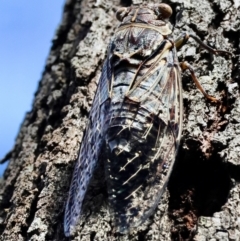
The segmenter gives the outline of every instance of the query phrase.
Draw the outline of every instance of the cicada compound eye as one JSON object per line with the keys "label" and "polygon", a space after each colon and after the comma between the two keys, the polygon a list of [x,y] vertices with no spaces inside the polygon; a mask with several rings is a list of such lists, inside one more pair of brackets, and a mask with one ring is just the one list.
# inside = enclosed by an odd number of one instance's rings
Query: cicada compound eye
{"label": "cicada compound eye", "polygon": [[172,14],[172,8],[167,4],[162,3],[158,5],[157,8],[159,9],[157,9],[159,13],[161,18],[166,19],[170,18],[170,17]]}
{"label": "cicada compound eye", "polygon": [[123,17],[126,17],[129,11],[128,12],[128,8],[124,7],[119,9],[118,9],[116,13],[116,18],[120,21],[121,21],[125,18]]}

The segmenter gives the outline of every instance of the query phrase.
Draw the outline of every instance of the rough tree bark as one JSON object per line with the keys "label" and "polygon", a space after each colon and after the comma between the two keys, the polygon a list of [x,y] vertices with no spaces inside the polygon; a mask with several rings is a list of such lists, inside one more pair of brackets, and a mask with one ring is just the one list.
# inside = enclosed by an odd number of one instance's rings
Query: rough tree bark
{"label": "rough tree bark", "polygon": [[[169,3],[174,9],[184,3],[183,17],[176,27],[174,37],[183,31],[193,32],[207,43],[217,48],[231,51],[235,56],[225,58],[211,55],[191,40],[179,53],[179,57],[191,62],[200,77],[200,81],[209,94],[216,96],[224,102],[221,106],[208,102],[196,88],[187,72],[183,77],[184,107],[184,127],[181,148],[168,187],[154,215],[144,224],[128,235],[121,235],[114,232],[107,209],[107,199],[101,164],[99,165],[88,192],[84,209],[84,216],[80,223],[77,235],[70,240],[110,240],[202,240],[240,240],[240,186],[239,182],[240,172],[239,164],[240,154],[240,100],[239,95],[240,73],[240,21],[239,0],[214,0],[190,1],[169,0],[164,2]],[[119,6],[131,5],[131,1],[123,0],[68,0],[65,5],[63,19],[54,39],[44,72],[37,91],[31,112],[27,113],[12,151],[3,161],[9,160],[9,164],[1,183],[0,198],[0,232],[2,241],[27,241],[68,240],[63,233],[63,213],[74,165],[78,152],[103,61],[105,57],[107,45],[117,23],[114,13]],[[135,0],[134,3],[141,3],[141,0]]]}

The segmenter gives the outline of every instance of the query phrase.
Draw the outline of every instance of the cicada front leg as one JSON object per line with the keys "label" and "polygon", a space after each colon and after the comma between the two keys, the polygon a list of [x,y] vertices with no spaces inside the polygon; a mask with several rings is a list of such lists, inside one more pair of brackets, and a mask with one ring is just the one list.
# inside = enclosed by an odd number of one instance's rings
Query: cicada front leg
{"label": "cicada front leg", "polygon": [[[212,48],[201,41],[200,38],[195,35],[186,33],[183,33],[174,41],[176,49],[178,50],[179,49],[187,42],[189,38],[192,38],[198,43],[205,49],[209,51],[211,53],[216,55],[223,54],[227,54],[232,56],[233,55],[229,52],[224,50],[217,50]],[[180,63],[180,68],[181,66],[182,71],[184,71],[187,69],[189,70],[192,78],[197,87],[207,99],[213,102],[218,103],[222,103],[218,99],[212,96],[208,95],[201,85],[196,76],[193,67],[187,62],[185,61]]]}
{"label": "cicada front leg", "polygon": [[180,63],[180,66],[182,70],[183,71],[187,69],[189,70],[192,78],[198,89],[201,91],[205,98],[206,98],[211,101],[216,103],[220,103],[220,101],[216,98],[212,96],[208,95],[201,85],[196,76],[192,66],[187,62],[185,61]]}
{"label": "cicada front leg", "polygon": [[193,34],[183,33],[174,41],[176,49],[178,50],[185,44],[186,44],[189,38],[193,38],[198,44],[211,53],[217,55],[222,54],[226,54],[232,56],[232,53],[229,52],[224,50],[217,50],[212,48],[203,42],[202,41],[199,37]]}

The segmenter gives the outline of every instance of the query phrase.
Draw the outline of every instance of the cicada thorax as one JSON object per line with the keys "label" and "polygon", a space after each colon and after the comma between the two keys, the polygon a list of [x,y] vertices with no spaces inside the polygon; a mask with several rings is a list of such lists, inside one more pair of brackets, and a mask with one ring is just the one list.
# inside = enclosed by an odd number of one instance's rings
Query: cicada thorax
{"label": "cicada thorax", "polygon": [[[109,55],[110,61],[113,68],[113,73],[110,88],[111,103],[109,111],[106,116],[108,125],[106,132],[105,166],[110,207],[113,212],[115,221],[120,232],[124,231],[143,222],[153,211],[158,203],[168,179],[175,157],[177,147],[176,140],[179,136],[180,108],[178,92],[180,88],[177,69],[174,64],[175,60],[174,51],[170,48],[165,48],[167,43],[166,36],[171,33],[167,22],[151,18],[147,18],[147,9],[132,9],[133,13],[127,16],[117,31],[112,42]],[[142,19],[155,23],[155,25],[144,25]],[[141,13],[145,16],[142,18]],[[158,25],[157,30],[154,28]]]}

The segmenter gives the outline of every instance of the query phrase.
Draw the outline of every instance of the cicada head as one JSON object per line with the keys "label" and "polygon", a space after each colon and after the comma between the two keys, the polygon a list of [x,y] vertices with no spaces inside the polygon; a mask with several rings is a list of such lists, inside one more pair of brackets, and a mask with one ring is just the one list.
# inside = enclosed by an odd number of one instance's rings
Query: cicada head
{"label": "cicada head", "polygon": [[155,13],[158,17],[158,19],[163,19],[161,20],[168,19],[171,17],[172,13],[172,9],[168,4],[160,3],[161,4],[156,4],[154,7],[154,11]]}

